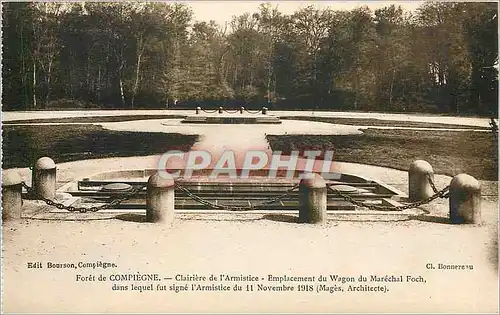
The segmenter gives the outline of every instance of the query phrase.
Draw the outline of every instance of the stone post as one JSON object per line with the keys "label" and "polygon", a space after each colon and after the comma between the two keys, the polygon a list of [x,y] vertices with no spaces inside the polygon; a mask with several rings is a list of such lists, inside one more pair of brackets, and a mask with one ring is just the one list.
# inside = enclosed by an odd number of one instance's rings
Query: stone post
{"label": "stone post", "polygon": [[37,195],[43,198],[47,198],[52,200],[55,199],[56,191],[56,166],[54,162],[51,158],[47,157],[43,157],[38,159],[35,165],[35,180],[34,187]]}
{"label": "stone post", "polygon": [[244,114],[243,113],[245,109],[244,107],[240,107],[240,114]]}
{"label": "stone post", "polygon": [[262,114],[264,115],[268,114],[267,113],[268,108],[264,107],[262,109]]}
{"label": "stone post", "polygon": [[313,173],[305,175],[301,180],[299,186],[299,202],[300,206],[299,211],[299,221],[303,223],[309,223],[318,224],[326,222],[327,216],[326,209],[327,211],[327,189],[325,180],[320,175]]}
{"label": "stone post", "polygon": [[450,185],[449,200],[450,219],[452,223],[456,223],[477,224],[481,223],[481,190],[480,183],[473,177],[467,174],[459,174],[453,178]]}
{"label": "stone post", "polygon": [[201,107],[196,107],[196,114],[199,114],[201,109]]}
{"label": "stone post", "polygon": [[166,174],[162,176],[158,173],[156,173],[150,177],[147,184],[146,216],[147,222],[158,222],[168,224],[173,222],[174,216],[174,179]]}
{"label": "stone post", "polygon": [[434,181],[434,174],[432,166],[427,162],[423,160],[415,160],[410,166],[408,174],[409,178],[409,196],[410,200],[414,201],[423,200],[433,195],[434,192],[429,182],[429,178]]}
{"label": "stone post", "polygon": [[2,177],[2,220],[21,219],[22,201],[22,179],[20,175],[16,172],[12,170],[8,170],[3,172]]}
{"label": "stone post", "polygon": [[224,113],[223,112],[223,107],[219,107],[218,112],[220,114]]}

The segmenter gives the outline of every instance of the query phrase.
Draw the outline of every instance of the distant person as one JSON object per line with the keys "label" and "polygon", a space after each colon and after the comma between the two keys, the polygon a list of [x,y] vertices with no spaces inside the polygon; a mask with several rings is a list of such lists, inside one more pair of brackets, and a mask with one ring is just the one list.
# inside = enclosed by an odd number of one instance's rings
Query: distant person
{"label": "distant person", "polygon": [[494,117],[490,117],[490,126],[494,134],[495,132],[495,135],[498,131],[498,126],[496,122]]}

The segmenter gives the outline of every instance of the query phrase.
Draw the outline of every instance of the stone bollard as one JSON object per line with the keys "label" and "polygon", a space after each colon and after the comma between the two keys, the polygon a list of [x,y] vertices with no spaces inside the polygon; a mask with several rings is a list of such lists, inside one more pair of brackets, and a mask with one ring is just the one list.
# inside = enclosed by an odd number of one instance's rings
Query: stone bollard
{"label": "stone bollard", "polygon": [[147,222],[159,222],[167,224],[172,223],[174,216],[174,179],[171,177],[167,178],[156,173],[150,177],[147,184],[146,216]]}
{"label": "stone bollard", "polygon": [[21,218],[22,200],[22,179],[20,175],[16,172],[12,170],[8,170],[3,172],[2,177],[2,220],[19,219]]}
{"label": "stone bollard", "polygon": [[264,107],[262,109],[262,114],[264,115],[268,114],[267,113],[268,108]]}
{"label": "stone bollard", "polygon": [[318,174],[309,173],[302,178],[299,185],[299,201],[300,205],[299,212],[299,221],[303,223],[310,223],[317,224],[326,222],[327,216],[326,210],[327,208],[327,189],[325,180]]}
{"label": "stone bollard", "polygon": [[196,107],[196,114],[199,114],[201,109],[201,107]]}
{"label": "stone bollard", "polygon": [[56,166],[54,162],[51,158],[47,157],[43,157],[38,159],[35,165],[35,181],[34,185],[35,191],[37,195],[43,198],[47,198],[52,200],[55,199],[56,193]]}
{"label": "stone bollard", "polygon": [[243,113],[245,109],[244,107],[240,107],[240,114],[244,114]]}
{"label": "stone bollard", "polygon": [[218,112],[220,114],[224,113],[223,112],[223,107],[219,107]]}
{"label": "stone bollard", "polygon": [[452,223],[456,223],[477,224],[481,223],[481,190],[480,183],[473,177],[467,174],[461,174],[454,176],[450,184],[449,197],[449,203],[450,219]]}
{"label": "stone bollard", "polygon": [[414,201],[423,200],[433,195],[434,192],[429,182],[429,178],[434,181],[434,174],[432,166],[427,162],[423,160],[415,160],[410,166],[408,174],[409,178],[409,196],[410,200]]}

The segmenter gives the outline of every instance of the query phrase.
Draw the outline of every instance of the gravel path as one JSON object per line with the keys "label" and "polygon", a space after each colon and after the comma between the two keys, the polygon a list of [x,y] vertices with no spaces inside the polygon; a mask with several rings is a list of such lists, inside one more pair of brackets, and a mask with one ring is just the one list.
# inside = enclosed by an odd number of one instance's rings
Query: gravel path
{"label": "gravel path", "polygon": [[[41,221],[6,222],[3,226],[3,306],[5,312],[70,313],[108,312],[112,313],[137,312],[174,312],[319,312],[326,313],[341,312],[443,312],[459,313],[479,312],[488,313],[497,311],[498,293],[498,276],[494,258],[497,254],[495,226],[455,226],[431,222],[330,222],[323,227],[305,225],[264,218],[251,220],[236,217],[207,220],[203,218],[192,217],[188,219],[177,219],[172,226],[115,220],[79,222]],[[388,293],[266,292],[185,292],[161,291],[145,292],[112,290],[113,281],[78,282],[75,276],[127,274],[157,273],[162,277],[173,277],[178,274],[218,275],[222,273],[234,276],[249,275],[266,278],[259,283],[276,286],[280,283],[265,281],[269,275],[312,276],[335,274],[342,276],[401,275],[422,276],[427,283],[388,283]],[[59,263],[95,262],[99,260],[117,264],[115,269],[27,269],[27,262]],[[460,264],[473,265],[474,271],[427,270],[427,263]],[[186,283],[181,281],[163,280],[161,284],[169,285]],[[120,285],[145,284],[150,282],[124,281]],[[297,286],[297,281],[285,284]],[[227,282],[232,288],[236,282]]]}

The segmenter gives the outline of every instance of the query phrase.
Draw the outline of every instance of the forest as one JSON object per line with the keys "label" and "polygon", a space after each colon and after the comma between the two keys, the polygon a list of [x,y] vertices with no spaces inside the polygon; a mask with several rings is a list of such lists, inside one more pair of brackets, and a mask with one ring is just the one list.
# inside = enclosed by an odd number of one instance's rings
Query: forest
{"label": "forest", "polygon": [[498,4],[494,2],[426,2],[412,13],[393,4],[374,11],[362,6],[349,11],[305,6],[289,15],[280,12],[278,2],[262,3],[255,12],[242,13],[223,25],[210,21],[196,21],[188,4],[167,2],[2,2],[2,104],[3,110],[33,110],[53,108],[82,108],[123,109],[207,107],[266,106],[271,109],[290,110],[299,109],[447,113],[461,115],[498,115]]}

